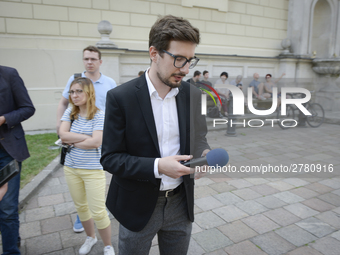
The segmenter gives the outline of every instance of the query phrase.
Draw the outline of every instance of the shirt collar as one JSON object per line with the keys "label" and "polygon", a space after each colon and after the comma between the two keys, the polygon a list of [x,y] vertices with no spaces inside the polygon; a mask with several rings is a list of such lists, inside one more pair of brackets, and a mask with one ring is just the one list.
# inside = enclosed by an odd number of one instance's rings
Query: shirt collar
{"label": "shirt collar", "polygon": [[[96,81],[94,82],[91,80],[93,83],[99,83],[103,84],[104,82],[103,78],[104,80],[104,78],[101,72],[100,74],[100,78]],[[86,72],[85,70],[82,74],[82,77],[86,77],[85,72]]]}
{"label": "shirt collar", "polygon": [[[148,68],[145,73],[145,75],[148,87],[150,99],[151,98],[153,94],[156,98],[159,97],[158,92],[156,90],[149,77],[148,72],[150,68]],[[166,96],[165,98],[169,98],[174,97],[179,93],[179,89],[177,88],[172,88]]]}

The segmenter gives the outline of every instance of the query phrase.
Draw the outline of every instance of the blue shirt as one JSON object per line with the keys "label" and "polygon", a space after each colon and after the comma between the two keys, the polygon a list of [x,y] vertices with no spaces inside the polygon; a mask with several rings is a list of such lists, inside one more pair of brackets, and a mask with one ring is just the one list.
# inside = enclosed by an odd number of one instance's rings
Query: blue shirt
{"label": "blue shirt", "polygon": [[[111,78],[101,74],[100,78],[95,82],[93,83],[95,91],[96,103],[95,103],[97,107],[101,110],[105,112],[106,100],[106,95],[109,90],[114,88],[117,86],[115,81]],[[74,79],[74,75],[72,75],[69,79],[67,84],[64,90],[62,95],[67,99],[69,99],[69,95],[68,93],[70,89],[71,84]],[[82,74],[82,77],[86,77],[85,74],[85,70]]]}
{"label": "blue shirt", "polygon": [[[93,169],[97,170],[104,169],[100,163],[101,151],[101,145],[99,148],[89,149],[84,149],[73,147],[70,152],[66,154],[65,161],[64,165],[72,168],[89,169]],[[70,132],[88,135],[92,136],[93,131],[98,130],[103,130],[104,120],[104,112],[100,110],[95,114],[93,119],[89,120],[84,117],[78,115],[78,119],[74,120],[71,126]],[[71,109],[73,108],[68,108],[65,112],[61,120],[71,122],[70,117]]]}
{"label": "blue shirt", "polygon": [[254,87],[255,92],[258,93],[258,86],[261,82],[254,79],[249,85],[249,87]]}

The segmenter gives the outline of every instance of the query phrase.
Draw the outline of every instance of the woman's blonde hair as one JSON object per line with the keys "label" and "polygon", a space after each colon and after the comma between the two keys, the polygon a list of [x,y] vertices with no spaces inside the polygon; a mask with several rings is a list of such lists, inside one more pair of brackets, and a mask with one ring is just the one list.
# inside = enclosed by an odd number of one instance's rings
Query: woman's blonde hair
{"label": "woman's blonde hair", "polygon": [[[93,84],[91,80],[85,77],[82,77],[74,79],[70,86],[70,90],[74,84],[79,84],[82,88],[87,97],[86,107],[87,109],[87,113],[86,118],[89,119],[93,119],[95,114],[99,109],[96,107],[95,102],[95,92]],[[72,110],[70,116],[71,119],[77,119],[79,114],[80,110],[79,106],[74,105],[70,93],[69,97],[69,101],[72,106]]]}

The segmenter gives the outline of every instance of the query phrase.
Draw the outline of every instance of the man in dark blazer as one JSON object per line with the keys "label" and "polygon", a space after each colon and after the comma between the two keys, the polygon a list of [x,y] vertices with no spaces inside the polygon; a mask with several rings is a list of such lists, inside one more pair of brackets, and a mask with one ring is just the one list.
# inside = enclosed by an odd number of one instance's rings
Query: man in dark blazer
{"label": "man in dark blazer", "polygon": [[189,70],[197,65],[198,60],[195,56],[195,49],[199,41],[199,31],[186,20],[168,15],[156,21],[151,29],[149,37],[149,53],[151,61],[151,66],[143,75],[108,92],[105,116],[101,162],[105,170],[113,174],[109,190],[106,204],[108,208],[120,223],[119,236],[119,253],[123,255],[136,254],[142,255],[149,253],[153,237],[157,234],[160,254],[186,254],[188,249],[194,215],[193,209],[194,201],[194,181],[190,167],[184,166],[179,162],[189,160],[192,156],[197,157],[204,156],[210,149],[205,137],[207,132],[205,118],[201,115],[200,90],[182,80]]}
{"label": "man in dark blazer", "polygon": [[[21,162],[30,156],[29,155],[21,122],[29,118],[34,114],[35,110],[24,84],[17,71],[13,68],[0,66],[0,168],[5,166],[14,159],[18,161],[21,172]],[[4,255],[11,254],[20,254],[18,247],[19,230],[18,201],[20,185],[20,173],[8,182],[8,189],[0,204],[0,225],[2,238],[3,252]]]}

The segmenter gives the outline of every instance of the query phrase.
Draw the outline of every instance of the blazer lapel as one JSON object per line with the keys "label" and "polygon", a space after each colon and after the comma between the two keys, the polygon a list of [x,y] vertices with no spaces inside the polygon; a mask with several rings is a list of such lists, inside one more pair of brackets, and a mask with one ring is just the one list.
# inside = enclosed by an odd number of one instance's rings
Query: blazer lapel
{"label": "blazer lapel", "polygon": [[158,142],[157,133],[151,103],[148,87],[146,82],[145,75],[140,76],[141,82],[135,87],[139,88],[136,90],[136,94],[140,108],[143,114],[144,120],[145,118],[145,123],[147,127],[152,138],[152,140],[154,144],[157,149],[159,155],[160,155],[160,151]]}
{"label": "blazer lapel", "polygon": [[185,153],[186,139],[186,110],[187,112],[186,105],[186,95],[182,87],[179,87],[179,92],[177,96],[176,97],[177,110],[178,116],[179,125],[180,139],[180,149],[181,155],[184,155]]}

